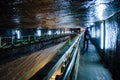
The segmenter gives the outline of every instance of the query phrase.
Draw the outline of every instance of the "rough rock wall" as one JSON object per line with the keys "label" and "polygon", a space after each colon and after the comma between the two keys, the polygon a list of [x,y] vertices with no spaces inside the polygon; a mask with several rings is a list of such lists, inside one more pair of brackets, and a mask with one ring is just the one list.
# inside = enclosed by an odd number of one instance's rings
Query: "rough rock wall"
{"label": "rough rock wall", "polygon": [[[105,38],[105,46],[104,53],[99,53],[102,54],[103,60],[104,58],[104,62],[106,66],[106,68],[107,66],[113,75],[114,80],[120,80],[120,75],[119,77],[120,71],[120,13],[118,13],[116,14],[109,18],[110,19],[105,20],[105,26],[104,24],[105,30],[105,36],[104,34]],[[95,27],[95,38],[94,36],[93,41],[95,41],[96,48],[97,46],[101,51],[100,47],[101,43],[99,42],[101,42],[100,38],[101,40],[101,35],[99,36],[96,35],[99,33],[101,33],[101,27],[100,23],[103,21],[99,22],[96,22],[94,26],[92,27]]]}

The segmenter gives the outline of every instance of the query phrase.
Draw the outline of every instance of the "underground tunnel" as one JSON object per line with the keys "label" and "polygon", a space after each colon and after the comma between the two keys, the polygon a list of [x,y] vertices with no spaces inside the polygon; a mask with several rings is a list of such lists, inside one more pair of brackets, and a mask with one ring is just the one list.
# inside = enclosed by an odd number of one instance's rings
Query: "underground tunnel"
{"label": "underground tunnel", "polygon": [[[120,0],[0,0],[0,80],[120,80],[120,75],[119,77],[120,71]],[[88,51],[84,52],[82,51],[84,42],[84,38],[85,32],[88,27],[90,36],[89,45]],[[88,61],[90,55],[91,60],[97,60],[94,62]],[[98,62],[98,57],[95,57],[96,55],[100,57]],[[95,51],[92,51],[94,47]],[[93,68],[93,64],[96,64]],[[104,77],[105,74],[108,77]],[[93,72],[97,70],[97,72]],[[102,74],[102,70],[104,70],[103,72]],[[94,75],[89,75],[92,74]],[[87,76],[82,76],[85,75]]]}

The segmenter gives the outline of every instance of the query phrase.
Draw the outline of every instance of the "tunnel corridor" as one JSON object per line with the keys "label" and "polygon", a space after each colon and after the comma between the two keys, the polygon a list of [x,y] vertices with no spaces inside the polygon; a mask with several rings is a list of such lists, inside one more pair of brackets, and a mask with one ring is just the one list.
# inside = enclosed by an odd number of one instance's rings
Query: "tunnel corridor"
{"label": "tunnel corridor", "polygon": [[[0,0],[0,80],[120,80],[120,75],[119,77],[120,71],[120,0]],[[89,34],[89,46],[88,51],[83,50],[84,47],[85,33],[88,28]]]}
{"label": "tunnel corridor", "polygon": [[112,77],[112,76],[108,69],[102,64],[101,65],[101,61],[100,63],[101,59],[98,53],[97,52],[95,46],[90,43],[89,42],[89,47],[87,51],[86,51],[82,54],[80,59],[79,68],[77,80],[113,80]]}

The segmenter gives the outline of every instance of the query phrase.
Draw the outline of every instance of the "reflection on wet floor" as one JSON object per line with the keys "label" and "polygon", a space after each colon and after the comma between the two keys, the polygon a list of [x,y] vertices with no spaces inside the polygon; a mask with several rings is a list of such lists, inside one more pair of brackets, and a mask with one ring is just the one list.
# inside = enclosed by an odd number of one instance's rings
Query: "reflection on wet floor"
{"label": "reflection on wet floor", "polygon": [[92,44],[90,44],[88,50],[89,51],[87,51],[82,55],[81,55],[79,67],[78,75],[77,80],[112,80],[112,77],[110,73],[100,62],[100,57],[97,52],[95,48]]}

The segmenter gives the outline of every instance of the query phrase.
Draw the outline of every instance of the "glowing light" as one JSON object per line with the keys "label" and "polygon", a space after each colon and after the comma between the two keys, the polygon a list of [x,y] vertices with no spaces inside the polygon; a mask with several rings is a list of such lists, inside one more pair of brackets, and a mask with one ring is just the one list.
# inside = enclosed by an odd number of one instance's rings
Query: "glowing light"
{"label": "glowing light", "polygon": [[99,39],[100,35],[100,30],[98,28],[97,31],[96,37],[98,37]]}
{"label": "glowing light", "polygon": [[110,36],[109,35],[108,26],[104,27],[106,28],[106,32],[105,43],[105,49],[109,49],[109,41],[108,41]]}
{"label": "glowing light", "polygon": [[65,31],[66,34],[67,32],[67,34],[72,32],[68,31]]}
{"label": "glowing light", "polygon": [[54,75],[53,74],[52,79],[55,79],[56,76]]}
{"label": "glowing light", "polygon": [[102,22],[101,24],[101,49],[103,49],[104,45],[104,26]]}
{"label": "glowing light", "polygon": [[60,33],[59,29],[57,32],[56,30],[56,34],[60,34]]}
{"label": "glowing light", "polygon": [[39,28],[37,31],[37,35],[40,36],[41,36],[41,30]]}
{"label": "glowing light", "polygon": [[64,34],[64,31],[62,31],[62,34]]}
{"label": "glowing light", "polygon": [[48,32],[48,35],[51,35],[52,33],[50,29]]}
{"label": "glowing light", "polygon": [[13,19],[15,23],[19,23],[18,24],[20,23],[20,19],[18,18],[14,18],[16,19]]}
{"label": "glowing light", "polygon": [[20,39],[20,34],[21,36],[20,31],[21,30],[17,30],[15,31],[16,33],[17,39]]}
{"label": "glowing light", "polygon": [[95,25],[93,24],[95,23],[90,23],[91,26]]}

